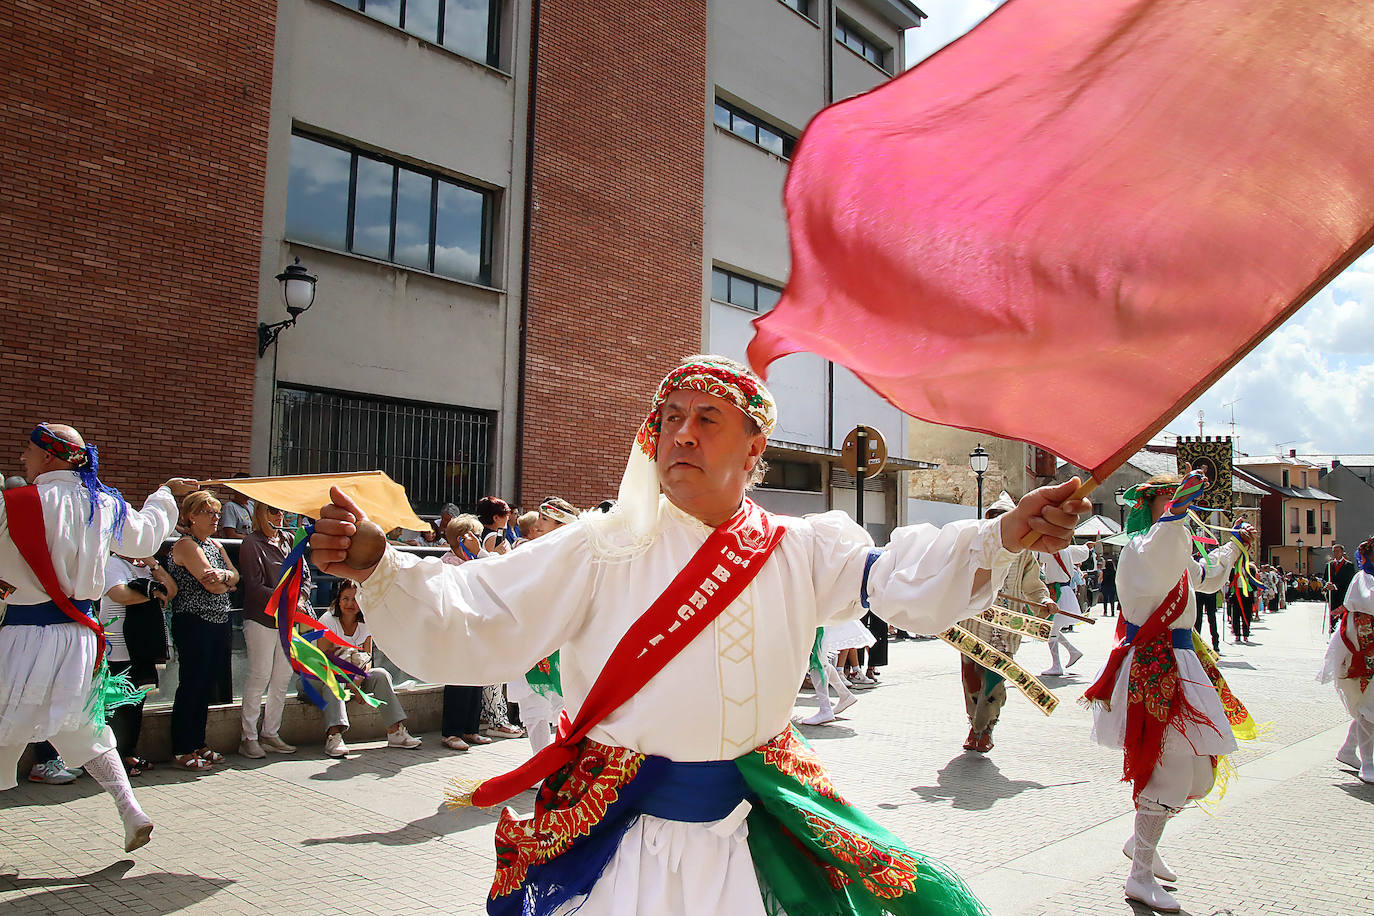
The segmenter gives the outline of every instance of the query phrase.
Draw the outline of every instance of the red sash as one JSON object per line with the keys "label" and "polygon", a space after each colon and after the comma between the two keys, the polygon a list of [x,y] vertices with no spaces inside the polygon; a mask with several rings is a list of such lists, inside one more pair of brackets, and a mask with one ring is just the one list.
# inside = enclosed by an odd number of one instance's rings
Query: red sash
{"label": "red sash", "polygon": [[547,778],[575,758],[577,746],[589,731],[634,695],[733,602],[757,574],[786,531],[774,517],[747,499],[733,518],[715,530],[651,606],[628,629],[611,654],[572,723],[564,712],[554,741],[517,769],[482,782],[472,793],[471,803],[482,808],[496,805]]}
{"label": "red sash", "polygon": [[95,670],[98,673],[105,651],[105,637],[103,628],[95,619],[77,609],[59,582],[50,555],[40,497],[36,486],[31,485],[3,491],[8,523],[8,529],[15,546],[54,604],[73,621],[95,632],[97,643]]}
{"label": "red sash", "polygon": [[1120,668],[1131,645],[1140,645],[1167,631],[1166,621],[1171,620],[1181,609],[1187,597],[1187,577],[1185,573],[1159,606],[1135,634],[1135,639],[1128,643],[1125,637],[1125,616],[1119,617],[1115,645],[1111,651],[1103,671],[1082,697],[1085,702],[1100,702],[1110,708],[1110,702]]}
{"label": "red sash", "polygon": [[1351,653],[1351,659],[1344,678],[1360,679],[1363,687],[1374,672],[1370,671],[1369,656],[1374,654],[1374,645],[1362,645],[1358,631],[1352,634],[1352,618],[1357,614],[1342,606],[1332,613],[1340,613],[1339,636]]}

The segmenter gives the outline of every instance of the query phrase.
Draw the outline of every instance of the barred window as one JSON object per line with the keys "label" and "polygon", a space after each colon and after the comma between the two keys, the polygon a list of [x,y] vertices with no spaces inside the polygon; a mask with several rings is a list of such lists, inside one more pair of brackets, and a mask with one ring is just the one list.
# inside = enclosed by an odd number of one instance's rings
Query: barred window
{"label": "barred window", "polygon": [[272,465],[274,474],[336,473],[381,469],[405,487],[416,513],[437,514],[445,503],[453,502],[469,512],[489,490],[493,471],[495,415],[490,411],[279,385],[276,393]]}
{"label": "barred window", "polygon": [[291,136],[286,221],[286,238],[359,254],[482,285],[491,285],[491,227],[494,193],[403,164],[383,156],[296,132]]}

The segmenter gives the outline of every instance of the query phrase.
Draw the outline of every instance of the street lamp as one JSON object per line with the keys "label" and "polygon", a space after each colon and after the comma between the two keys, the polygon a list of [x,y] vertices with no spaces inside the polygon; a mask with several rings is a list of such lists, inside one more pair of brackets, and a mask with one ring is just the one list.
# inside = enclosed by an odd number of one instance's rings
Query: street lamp
{"label": "street lamp", "polygon": [[264,356],[268,348],[274,344],[282,331],[286,328],[294,325],[298,317],[310,308],[314,301],[317,277],[309,273],[297,257],[294,262],[275,278],[281,283],[283,300],[290,318],[271,324],[259,323],[258,330],[259,358]]}
{"label": "street lamp", "polygon": [[1302,538],[1296,540],[1297,556],[1298,571],[1299,576],[1303,574],[1303,552],[1304,542]]}
{"label": "street lamp", "polygon": [[1125,496],[1126,492],[1126,487],[1118,487],[1115,492],[1115,500],[1119,509],[1119,521],[1121,529],[1124,531],[1125,514],[1127,503]]}
{"label": "street lamp", "polygon": [[990,460],[989,453],[978,443],[969,456],[969,463],[977,478],[977,517],[981,519],[983,515],[983,476],[988,469]]}

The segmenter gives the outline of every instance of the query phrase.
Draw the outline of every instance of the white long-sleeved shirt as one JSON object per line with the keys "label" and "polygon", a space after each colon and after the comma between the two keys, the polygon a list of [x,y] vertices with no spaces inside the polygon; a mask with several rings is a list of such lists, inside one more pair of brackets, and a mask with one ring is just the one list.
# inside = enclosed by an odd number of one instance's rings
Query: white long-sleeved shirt
{"label": "white long-sleeved shirt", "polygon": [[[148,497],[141,512],[130,507],[119,539],[112,534],[116,503],[108,495],[100,495],[95,520],[90,524],[89,494],[74,471],[62,470],[39,474],[36,481],[42,506],[46,536],[56,576],[70,598],[96,600],[104,595],[105,569],[113,544],[119,554],[133,558],[150,557],[161,545],[179,515],[176,502],[167,487],[161,487]],[[7,600],[8,605],[38,604],[51,600],[13,542],[4,505],[0,500],[0,578],[16,589]]]}
{"label": "white long-sleeved shirt", "polygon": [[[598,560],[588,542],[585,523],[571,523],[509,554],[455,566],[390,550],[358,593],[377,646],[407,672],[434,682],[480,684],[512,680],[558,648],[564,693],[570,712],[580,707],[619,639],[693,556],[712,530],[661,498],[656,539],[643,553],[625,561]],[[637,694],[590,731],[593,740],[682,761],[734,759],[772,738],[786,727],[817,628],[861,617],[860,592],[872,539],[843,513],[831,512],[805,519],[783,518],[788,531],[746,590]],[[1013,555],[1002,549],[1000,525],[994,520],[899,528],[868,574],[871,609],[883,619],[920,634],[937,632],[991,603],[991,581],[974,593],[975,571],[996,568],[1003,577]]]}
{"label": "white long-sleeved shirt", "polygon": [[1182,520],[1157,523],[1143,534],[1132,538],[1122,550],[1117,577],[1117,590],[1123,617],[1130,623],[1141,626],[1161,604],[1186,571],[1188,579],[1188,595],[1179,612],[1166,623],[1171,626],[1181,619],[1190,627],[1195,611],[1194,593],[1214,593],[1225,585],[1229,572],[1240,554],[1234,540],[1212,552],[1206,566],[1192,556],[1192,537],[1188,527]]}
{"label": "white long-sleeved shirt", "polygon": [[[1063,584],[1071,581],[1071,574],[1075,567],[1084,562],[1090,554],[1089,548],[1081,545],[1069,545],[1054,555],[1046,556],[1043,561],[1045,580],[1048,584]],[[1056,560],[1056,556],[1062,560],[1067,573]]]}

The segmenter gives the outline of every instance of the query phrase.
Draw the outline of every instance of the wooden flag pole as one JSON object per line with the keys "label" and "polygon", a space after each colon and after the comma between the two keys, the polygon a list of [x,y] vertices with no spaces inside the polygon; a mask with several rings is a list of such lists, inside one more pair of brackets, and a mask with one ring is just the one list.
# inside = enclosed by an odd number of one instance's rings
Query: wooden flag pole
{"label": "wooden flag pole", "polygon": [[[1015,597],[1002,592],[998,592],[998,597],[1011,602],[1018,603],[1033,608],[1040,608],[1041,606],[1027,600]],[[1056,610],[1054,614],[1060,614],[1067,617],[1090,624],[1095,625],[1097,621],[1093,618],[1061,610]]]}
{"label": "wooden flag pole", "polygon": [[[1091,475],[1068,499],[1076,499],[1084,498],[1096,489],[1101,483]],[[1041,533],[1032,530],[1020,540],[1020,544],[1023,549],[1029,549],[1040,539]]]}

